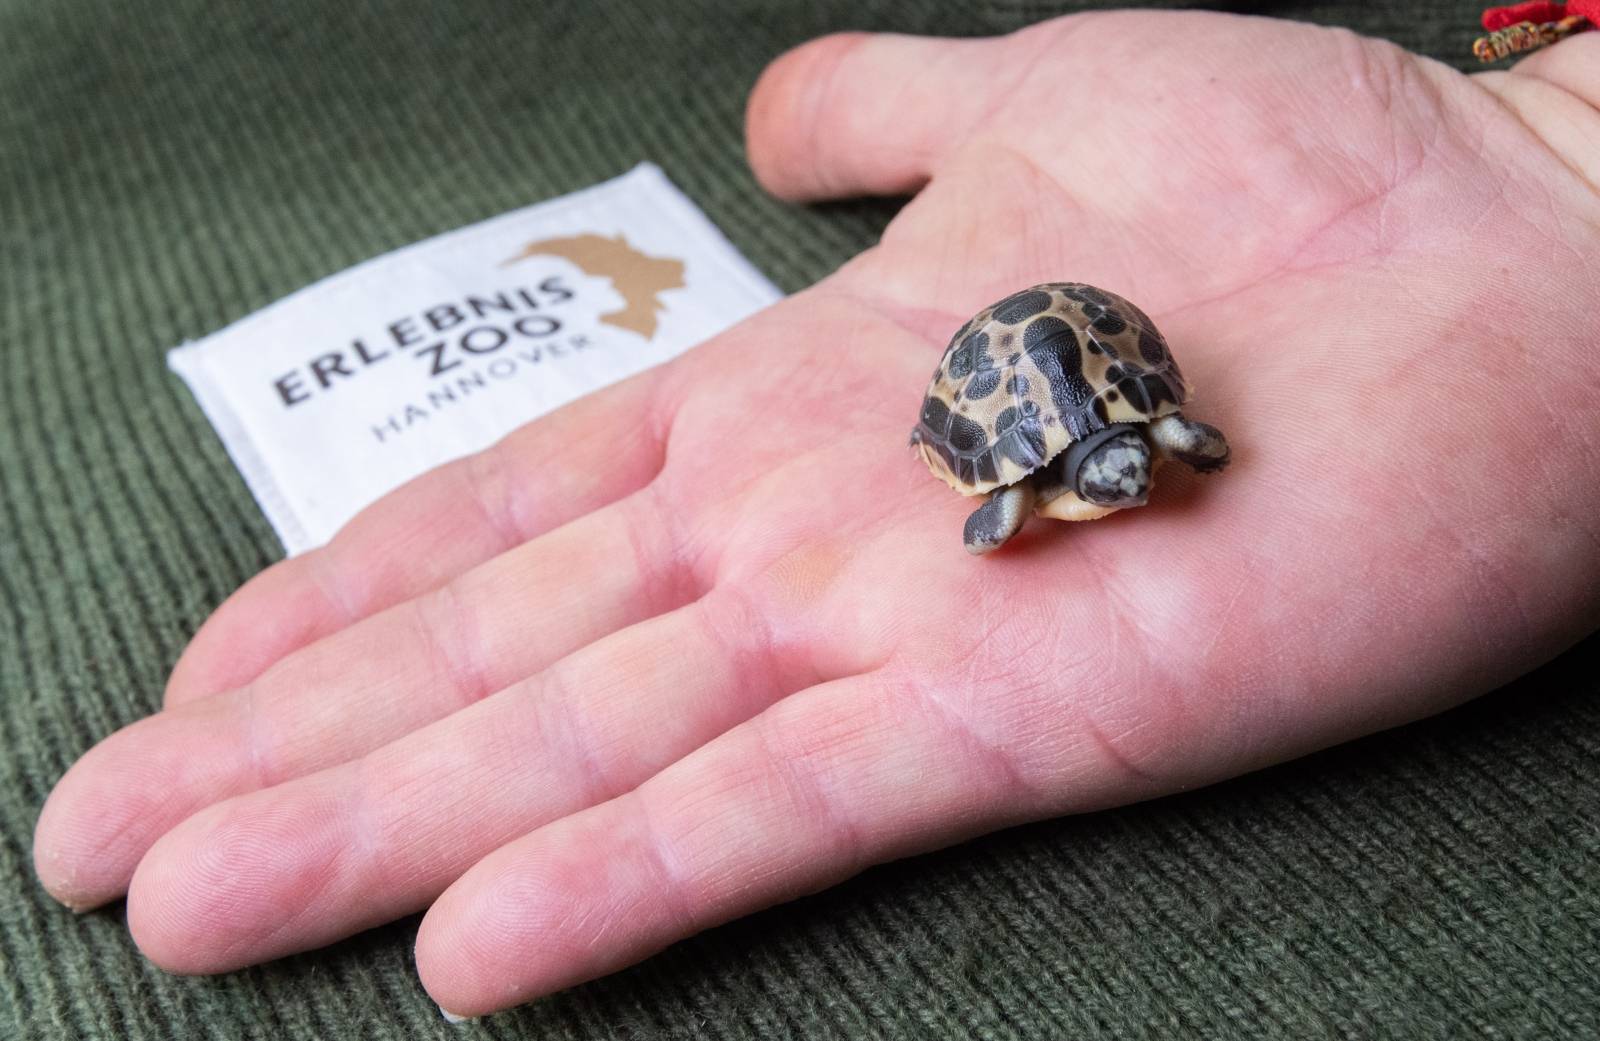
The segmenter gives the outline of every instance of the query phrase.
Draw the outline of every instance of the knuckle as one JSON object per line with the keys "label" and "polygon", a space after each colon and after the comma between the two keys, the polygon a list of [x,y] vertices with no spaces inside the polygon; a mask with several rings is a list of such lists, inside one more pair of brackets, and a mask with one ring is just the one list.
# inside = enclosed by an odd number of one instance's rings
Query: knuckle
{"label": "knuckle", "polygon": [[493,691],[474,604],[469,596],[465,595],[458,579],[446,583],[435,590],[412,601],[413,629],[419,642],[425,649],[435,674],[443,678],[456,693],[460,704],[464,706],[478,702]]}
{"label": "knuckle", "polygon": [[514,471],[507,440],[501,440],[461,460],[464,483],[470,497],[499,546],[506,549],[519,545],[527,540],[529,528],[523,519],[520,503],[521,482]]}

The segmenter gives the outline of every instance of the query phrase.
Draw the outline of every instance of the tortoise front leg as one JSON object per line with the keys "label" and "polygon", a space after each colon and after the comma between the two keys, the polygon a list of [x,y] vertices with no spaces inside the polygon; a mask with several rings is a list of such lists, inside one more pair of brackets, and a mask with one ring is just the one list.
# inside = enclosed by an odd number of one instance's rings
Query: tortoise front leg
{"label": "tortoise front leg", "polygon": [[1035,495],[1032,479],[1025,479],[1019,483],[996,490],[987,501],[969,516],[964,527],[964,542],[968,552],[977,555],[986,553],[1000,546],[1019,531],[1032,511]]}
{"label": "tortoise front leg", "polygon": [[1150,423],[1148,429],[1151,442],[1166,457],[1175,459],[1202,473],[1220,470],[1229,462],[1231,453],[1227,442],[1220,430],[1208,424],[1188,420],[1179,413],[1172,413]]}

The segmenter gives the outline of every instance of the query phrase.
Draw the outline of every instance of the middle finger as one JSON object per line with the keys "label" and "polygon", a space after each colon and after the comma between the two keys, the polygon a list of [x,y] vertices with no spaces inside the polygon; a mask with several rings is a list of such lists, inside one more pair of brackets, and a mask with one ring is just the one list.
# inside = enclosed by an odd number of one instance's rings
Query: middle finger
{"label": "middle finger", "polygon": [[142,950],[162,967],[181,972],[218,972],[319,945],[423,907],[474,861],[528,830],[627,791],[667,765],[786,695],[817,680],[808,657],[793,644],[777,643],[752,602],[723,588],[674,612],[647,620],[584,648],[540,674],[355,761],[210,807],[165,834],[140,864],[129,892],[129,925]]}
{"label": "middle finger", "polygon": [[162,712],[124,728],[92,749],[64,776],[44,806],[36,831],[35,854],[42,882],[58,899],[81,910],[121,896],[140,858],[164,832],[206,805],[355,758],[539,671],[569,652],[628,625],[691,601],[699,592],[692,569],[679,554],[653,484],[625,500],[557,529],[468,572],[433,593],[393,607],[292,654],[242,688]]}

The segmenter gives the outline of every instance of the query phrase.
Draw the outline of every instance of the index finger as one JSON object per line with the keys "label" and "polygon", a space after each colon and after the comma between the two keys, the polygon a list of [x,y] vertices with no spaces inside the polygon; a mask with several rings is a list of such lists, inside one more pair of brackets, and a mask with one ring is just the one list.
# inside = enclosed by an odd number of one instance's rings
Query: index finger
{"label": "index finger", "polygon": [[[168,708],[245,684],[285,655],[382,610],[431,591],[489,559],[644,487],[661,469],[669,417],[660,392],[659,370],[651,370],[586,396],[515,431],[490,448],[425,473],[383,497],[352,520],[325,546],[271,566],[231,595],[198,630],[171,673],[164,701]],[[628,436],[618,438],[611,420],[628,415]]]}

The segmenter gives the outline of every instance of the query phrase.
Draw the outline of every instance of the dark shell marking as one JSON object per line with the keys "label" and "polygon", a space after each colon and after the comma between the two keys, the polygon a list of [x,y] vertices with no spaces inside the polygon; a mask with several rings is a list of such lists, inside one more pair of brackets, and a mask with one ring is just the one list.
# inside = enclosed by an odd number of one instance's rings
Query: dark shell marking
{"label": "dark shell marking", "polygon": [[1141,422],[1174,412],[1188,397],[1188,388],[1162,336],[1142,310],[1115,294],[1080,283],[1046,283],[1015,293],[979,312],[956,332],[930,384],[911,440],[936,474],[965,494],[979,494],[1015,482],[1045,464],[1069,444],[1115,423]]}

